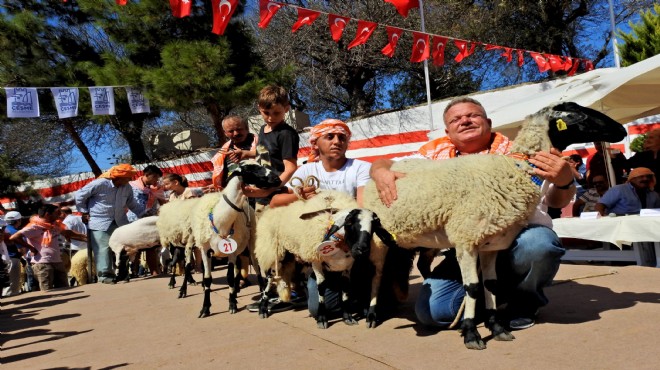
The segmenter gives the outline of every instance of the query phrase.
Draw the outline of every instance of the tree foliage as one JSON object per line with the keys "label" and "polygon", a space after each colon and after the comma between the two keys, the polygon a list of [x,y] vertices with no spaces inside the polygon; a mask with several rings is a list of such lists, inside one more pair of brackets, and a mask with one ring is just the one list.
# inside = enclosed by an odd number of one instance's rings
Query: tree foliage
{"label": "tree foliage", "polygon": [[619,46],[619,51],[623,66],[627,66],[651,57],[660,54],[660,5],[656,4],[652,8],[645,11],[640,11],[640,18],[639,22],[635,23],[630,22],[631,31],[629,33],[619,32],[618,36],[622,39],[623,44]]}

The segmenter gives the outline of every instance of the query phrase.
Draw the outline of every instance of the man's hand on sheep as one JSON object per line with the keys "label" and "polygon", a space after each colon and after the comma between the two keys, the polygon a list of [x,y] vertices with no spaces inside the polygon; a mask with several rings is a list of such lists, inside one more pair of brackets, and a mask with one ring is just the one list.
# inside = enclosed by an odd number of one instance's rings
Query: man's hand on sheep
{"label": "man's hand on sheep", "polygon": [[533,169],[535,173],[555,185],[549,189],[544,201],[547,206],[555,208],[563,208],[570,202],[575,192],[575,187],[571,186],[574,180],[573,174],[569,163],[561,158],[561,154],[557,149],[552,148],[549,153],[544,151],[538,152],[528,161],[537,167]]}
{"label": "man's hand on sheep", "polygon": [[393,202],[397,199],[396,180],[405,177],[405,173],[397,172],[384,167],[372,170],[371,175],[376,187],[380,199],[386,207],[390,207]]}

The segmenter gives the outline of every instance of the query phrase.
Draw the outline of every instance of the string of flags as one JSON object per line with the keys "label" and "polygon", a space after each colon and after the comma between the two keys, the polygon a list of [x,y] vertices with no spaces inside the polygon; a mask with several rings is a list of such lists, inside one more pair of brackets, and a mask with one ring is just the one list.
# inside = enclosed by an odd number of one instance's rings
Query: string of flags
{"label": "string of flags", "polygon": [[[7,103],[7,114],[8,118],[34,118],[40,116],[38,88],[34,87],[5,87]],[[75,87],[51,87],[50,89],[53,96],[59,119],[75,117],[78,116],[79,100],[79,89]],[[114,86],[95,86],[88,88],[90,94],[92,110],[93,115],[115,115]],[[151,112],[149,102],[140,88],[130,87],[125,87],[131,112],[134,114]]]}

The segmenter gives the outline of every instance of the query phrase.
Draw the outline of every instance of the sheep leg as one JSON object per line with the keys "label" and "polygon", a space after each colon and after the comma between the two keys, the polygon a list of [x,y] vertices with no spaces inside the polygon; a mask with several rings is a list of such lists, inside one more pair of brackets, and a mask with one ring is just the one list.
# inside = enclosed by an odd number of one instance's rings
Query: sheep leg
{"label": "sheep leg", "polygon": [[168,286],[172,290],[175,286],[176,282],[175,274],[176,270],[176,266],[180,257],[180,251],[181,251],[180,247],[177,247],[170,244],[170,249],[172,257],[170,261],[169,266],[171,269],[171,277]]}
{"label": "sheep leg", "polygon": [[476,308],[476,301],[478,292],[479,282],[477,268],[478,252],[472,248],[465,248],[458,245],[456,248],[458,260],[461,272],[464,288],[466,292],[466,302],[463,322],[461,328],[465,346],[469,349],[485,349],[486,347],[476,328],[475,316]]}
{"label": "sheep leg", "polygon": [[328,329],[328,321],[326,315],[325,295],[326,287],[326,283],[323,271],[322,264],[318,262],[312,263],[312,268],[315,274],[318,292],[318,310],[316,318],[317,323],[317,327],[321,329]]}
{"label": "sheep leg", "polygon": [[342,272],[341,280],[342,294],[342,301],[341,305],[342,311],[342,318],[344,323],[348,325],[357,325],[358,323],[350,312],[350,302],[349,298],[350,282],[350,270],[346,270]]}
{"label": "sheep leg", "polygon": [[240,274],[240,267],[241,263],[240,259],[235,255],[231,255],[228,262],[227,275],[227,280],[229,288],[229,313],[234,315],[237,311],[237,294],[240,290],[240,279],[238,279],[238,274]]}
{"label": "sheep leg", "polygon": [[497,252],[480,252],[479,256],[483,278],[485,300],[486,312],[486,316],[485,325],[491,332],[495,340],[504,341],[510,341],[514,339],[513,335],[505,329],[503,325],[499,322],[496,310],[497,276],[496,271],[496,262]]}
{"label": "sheep leg", "polygon": [[207,253],[202,253],[202,259],[204,268],[204,272],[202,284],[204,289],[204,296],[203,305],[198,318],[206,317],[210,315],[210,310],[211,304],[210,300],[211,284],[212,280],[211,273],[211,258],[210,254],[212,251],[210,248],[205,251]]}
{"label": "sheep leg", "polygon": [[[370,300],[370,304],[366,316],[366,320],[367,328],[375,328],[377,325],[377,316],[376,312],[377,304],[377,299],[382,277],[384,260],[384,256],[382,259],[372,259],[372,263],[374,264],[374,275],[372,279]],[[382,246],[384,255],[386,255],[388,247]]]}
{"label": "sheep leg", "polygon": [[272,270],[268,270],[267,275],[267,281],[265,287],[262,291],[262,296],[260,301],[259,310],[259,318],[268,318],[268,296],[274,285]]}
{"label": "sheep leg", "polygon": [[122,249],[119,256],[117,264],[118,272],[115,278],[115,281],[122,281],[120,280],[130,281],[130,276],[128,272],[128,266],[127,266],[129,258],[128,259],[127,252],[123,249]]}
{"label": "sheep leg", "polygon": [[186,272],[185,278],[188,282],[190,284],[194,286],[198,283],[194,280],[192,273],[195,267],[193,259],[193,248],[191,247],[185,247],[185,265],[184,269]]}

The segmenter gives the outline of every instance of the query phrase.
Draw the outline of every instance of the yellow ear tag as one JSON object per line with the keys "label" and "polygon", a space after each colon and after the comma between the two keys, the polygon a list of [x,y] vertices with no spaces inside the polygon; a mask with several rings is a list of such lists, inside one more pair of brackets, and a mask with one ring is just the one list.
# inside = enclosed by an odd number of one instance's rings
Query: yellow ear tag
{"label": "yellow ear tag", "polygon": [[391,235],[394,241],[398,240],[397,239],[397,238],[396,234],[392,233]]}
{"label": "yellow ear tag", "polygon": [[557,129],[560,131],[567,130],[567,124],[560,118],[561,119],[557,119],[556,123],[557,125]]}

